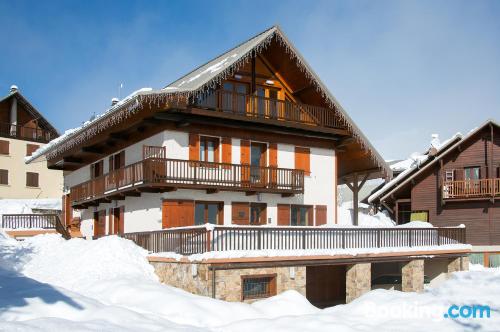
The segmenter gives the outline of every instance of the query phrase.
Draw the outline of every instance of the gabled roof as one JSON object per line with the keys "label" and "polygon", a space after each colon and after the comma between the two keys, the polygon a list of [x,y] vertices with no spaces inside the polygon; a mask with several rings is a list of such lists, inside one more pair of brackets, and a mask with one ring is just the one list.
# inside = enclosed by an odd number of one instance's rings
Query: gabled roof
{"label": "gabled roof", "polygon": [[15,89],[7,95],[1,99],[0,98],[0,103],[8,101],[12,98],[16,98],[21,105],[36,119],[41,126],[50,131],[57,137],[59,134],[57,130],[51,125],[49,121],[44,118],[42,114],[38,112],[36,108],[24,97],[18,89]]}
{"label": "gabled roof", "polygon": [[[386,175],[391,176],[392,172],[384,160],[330,92],[278,26],[273,26],[199,67],[160,90],[139,91],[129,96],[123,101],[110,108],[102,115],[80,127],[70,131],[55,142],[37,151],[26,161],[29,162],[45,154],[50,158],[70,149],[75,145],[83,142],[108,126],[116,123],[142,108],[144,104],[155,104],[159,105],[179,96],[187,97],[200,94],[210,88],[216,87],[219,83],[250,61],[252,55],[260,53],[275,39],[286,51],[324,99],[341,120],[364,149],[368,150],[371,158]],[[96,130],[93,125],[97,125],[98,130]]]}
{"label": "gabled roof", "polygon": [[444,143],[436,152],[434,156],[428,155],[422,156],[421,160],[416,160],[413,164],[374,193],[368,198],[368,203],[373,203],[377,201],[382,201],[397,190],[408,183],[417,176],[434,165],[440,160],[451,152],[456,148],[471,138],[477,133],[485,128],[486,126],[493,125],[500,128],[500,126],[494,119],[489,119],[480,126],[472,130],[465,136],[459,133],[456,134]]}

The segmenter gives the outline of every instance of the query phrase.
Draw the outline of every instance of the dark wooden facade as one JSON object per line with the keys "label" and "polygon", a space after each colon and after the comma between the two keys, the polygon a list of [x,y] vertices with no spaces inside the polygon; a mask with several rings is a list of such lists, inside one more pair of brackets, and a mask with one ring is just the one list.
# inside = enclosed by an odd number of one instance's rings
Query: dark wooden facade
{"label": "dark wooden facade", "polygon": [[467,242],[474,245],[500,245],[500,189],[498,185],[500,181],[500,128],[493,122],[489,122],[442,153],[435,160],[431,159],[427,164],[422,165],[422,170],[415,174],[410,181],[393,192],[384,203],[391,207],[399,223],[403,222],[405,212],[418,212],[427,213],[428,219],[433,225],[441,227],[463,225],[467,228]]}

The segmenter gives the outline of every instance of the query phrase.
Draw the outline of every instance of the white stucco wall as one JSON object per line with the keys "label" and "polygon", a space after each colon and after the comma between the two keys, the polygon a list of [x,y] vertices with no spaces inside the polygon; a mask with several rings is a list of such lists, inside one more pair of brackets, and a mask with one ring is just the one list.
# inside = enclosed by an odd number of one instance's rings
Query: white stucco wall
{"label": "white stucco wall", "polygon": [[[279,194],[263,194],[248,196],[243,192],[220,191],[214,194],[207,194],[205,190],[193,190],[181,189],[177,191],[164,193],[144,193],[139,197],[128,197],[124,200],[100,205],[83,211],[81,216],[84,221],[93,219],[93,212],[114,207],[125,206],[124,224],[126,232],[153,230],[161,229],[161,209],[162,199],[185,199],[224,202],[224,224],[231,225],[232,202],[260,202],[267,203],[267,212],[268,224],[277,226],[277,204],[327,205],[327,223],[332,225],[335,221],[336,209],[335,194],[336,186],[335,153],[333,149],[312,148],[310,157],[311,174],[305,177],[305,191],[303,195],[296,195],[292,197],[283,197]],[[126,166],[142,159],[142,145],[166,146],[167,158],[182,159],[189,159],[188,133],[176,131],[164,131],[125,149]],[[295,159],[294,154],[295,146],[287,144],[278,144],[278,168],[294,168]],[[88,165],[65,176],[65,185],[69,187],[88,180],[91,174]],[[240,164],[240,138],[232,138],[232,163]],[[107,173],[107,162],[108,156],[105,156],[104,169]]]}

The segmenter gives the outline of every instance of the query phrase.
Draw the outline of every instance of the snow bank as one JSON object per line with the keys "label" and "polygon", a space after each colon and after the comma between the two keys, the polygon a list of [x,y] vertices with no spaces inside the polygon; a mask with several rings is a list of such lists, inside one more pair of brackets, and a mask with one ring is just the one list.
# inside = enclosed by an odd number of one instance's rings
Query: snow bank
{"label": "snow bank", "polygon": [[54,210],[62,210],[62,203],[60,198],[49,199],[0,199],[0,222],[3,214],[29,214],[33,213],[33,209]]}
{"label": "snow bank", "polygon": [[[361,212],[358,213],[358,225],[362,227],[390,227],[395,226],[395,222],[388,216],[387,212],[383,211],[376,214],[372,216]],[[352,207],[352,202],[346,202],[338,206],[337,212],[338,214],[338,219],[339,225],[343,227],[352,225],[352,216],[353,212]]]}
{"label": "snow bank", "polygon": [[161,331],[200,331],[204,330],[231,331],[313,331],[324,330],[347,331],[371,331],[375,330],[410,331],[434,330],[461,331],[470,321],[457,321],[443,318],[444,311],[451,304],[484,304],[492,306],[492,318],[473,321],[476,330],[496,330],[500,323],[498,315],[500,290],[500,272],[486,270],[481,272],[459,273],[436,289],[430,289],[421,294],[382,290],[372,291],[349,304],[323,310],[315,308],[301,295],[294,291],[288,291],[271,298],[250,304],[232,303],[194,295],[158,282],[145,258],[146,252],[126,240],[114,236],[91,241],[76,239],[65,241],[56,235],[42,235],[18,243],[0,232],[0,330],[41,331]]}

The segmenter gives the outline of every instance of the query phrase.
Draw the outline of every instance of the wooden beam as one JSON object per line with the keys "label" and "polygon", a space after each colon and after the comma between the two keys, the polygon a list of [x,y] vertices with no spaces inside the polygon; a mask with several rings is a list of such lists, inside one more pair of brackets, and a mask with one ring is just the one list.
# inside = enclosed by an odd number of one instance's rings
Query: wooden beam
{"label": "wooden beam", "polygon": [[209,188],[211,189],[207,189],[206,192],[207,194],[211,194],[218,193],[220,190],[217,188]]}
{"label": "wooden beam", "polygon": [[122,141],[127,141],[130,137],[131,136],[123,133],[112,133],[108,136],[112,139]]}
{"label": "wooden beam", "polygon": [[141,192],[140,192],[136,190],[131,190],[133,191],[125,191],[123,194],[126,196],[136,197],[140,197],[141,196]]}
{"label": "wooden beam", "polygon": [[285,198],[286,197],[292,197],[296,194],[292,193],[282,193],[281,196]]}
{"label": "wooden beam", "polygon": [[257,192],[255,191],[246,191],[245,194],[247,196],[252,196],[257,194]]}
{"label": "wooden beam", "polygon": [[63,158],[63,162],[66,163],[80,164],[83,163],[83,160],[84,159],[71,156],[68,156]]}
{"label": "wooden beam", "polygon": [[90,146],[88,147],[82,147],[81,151],[82,153],[97,154],[101,154],[103,153],[103,149],[101,148]]}

